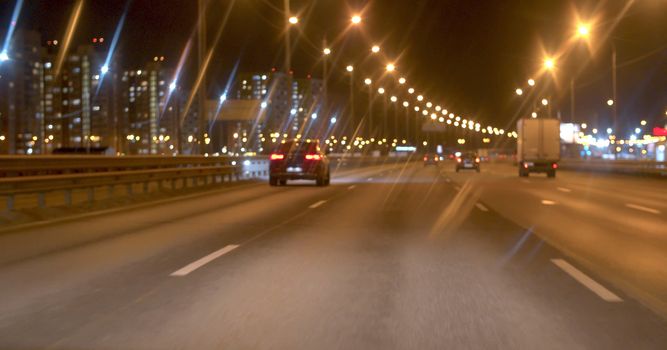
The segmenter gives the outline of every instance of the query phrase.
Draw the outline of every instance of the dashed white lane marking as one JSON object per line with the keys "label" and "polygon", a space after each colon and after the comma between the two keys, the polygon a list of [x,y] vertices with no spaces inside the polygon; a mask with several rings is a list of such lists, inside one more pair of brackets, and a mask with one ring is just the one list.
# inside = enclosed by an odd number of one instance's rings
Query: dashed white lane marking
{"label": "dashed white lane marking", "polygon": [[530,183],[530,181],[525,179],[520,180],[524,183]]}
{"label": "dashed white lane marking", "polygon": [[309,206],[310,209],[313,209],[318,207],[324,204],[325,202],[326,204],[326,200],[323,200],[319,201]]}
{"label": "dashed white lane marking", "polygon": [[543,200],[540,202],[544,205],[555,205],[556,203],[556,202],[549,200]]}
{"label": "dashed white lane marking", "polygon": [[367,179],[367,181],[371,181],[374,179],[371,177]]}
{"label": "dashed white lane marking", "polygon": [[622,302],[623,300],[615,294],[570,264],[566,261],[562,259],[551,259],[552,263],[553,263],[564,271],[577,281],[599,296],[599,297],[608,302]]}
{"label": "dashed white lane marking", "polygon": [[567,188],[561,187],[557,187],[557,190],[563,192],[568,193],[572,192],[572,190]]}
{"label": "dashed white lane marking", "polygon": [[208,255],[170,274],[170,276],[182,277],[187,275],[199,268],[224,255],[239,247],[239,245],[228,245],[223,248]]}
{"label": "dashed white lane marking", "polygon": [[488,210],[484,205],[480,203],[476,203],[476,207],[480,210],[486,212],[488,212]]}
{"label": "dashed white lane marking", "polygon": [[630,203],[628,203],[627,202],[626,207],[642,211],[654,214],[658,214],[662,213],[660,211],[656,209],[650,208],[643,206]]}
{"label": "dashed white lane marking", "polygon": [[350,186],[346,189],[351,190],[357,187],[356,186],[356,185],[352,185]]}

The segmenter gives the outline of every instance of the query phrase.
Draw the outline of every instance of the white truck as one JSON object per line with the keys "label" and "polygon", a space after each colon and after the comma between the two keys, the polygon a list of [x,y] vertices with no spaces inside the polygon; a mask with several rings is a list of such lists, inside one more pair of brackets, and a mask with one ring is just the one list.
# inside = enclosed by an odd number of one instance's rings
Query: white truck
{"label": "white truck", "polygon": [[517,143],[517,158],[520,177],[527,177],[531,172],[538,173],[546,173],[548,177],[555,177],[560,157],[560,122],[558,119],[548,118],[534,119],[526,118],[518,120],[517,127],[518,136]]}

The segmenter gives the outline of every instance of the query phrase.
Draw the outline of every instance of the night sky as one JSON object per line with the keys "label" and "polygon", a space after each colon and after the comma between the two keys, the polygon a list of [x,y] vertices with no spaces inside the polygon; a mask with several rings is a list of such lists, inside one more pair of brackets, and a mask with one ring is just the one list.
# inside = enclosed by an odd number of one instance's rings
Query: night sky
{"label": "night sky", "polygon": [[[597,122],[604,128],[609,124],[611,109],[605,103],[612,96],[611,79],[611,41],[615,43],[618,53],[619,118],[634,126],[641,119],[648,119],[651,124],[664,123],[667,100],[667,3],[659,0],[636,0],[618,24],[613,23],[627,1],[443,0],[377,0],[365,1],[321,0],[317,1],[291,0],[291,7],[302,19],[293,35],[295,48],[292,67],[297,77],[320,76],[322,39],[326,36],[330,42],[340,38],[332,48],[334,65],[333,92],[345,96],[345,65],[355,63],[358,80],[377,72],[389,61],[394,61],[399,71],[417,91],[454,112],[484,122],[510,126],[521,102],[513,92],[518,87],[526,88],[526,79],[538,76],[543,57],[542,48],[548,52],[568,52],[560,58],[554,75],[544,75],[540,81],[546,94],[553,96],[553,115],[560,111],[564,121],[570,118],[569,80],[575,76],[578,121]],[[233,67],[238,63],[240,72],[281,68],[283,60],[283,36],[282,0],[211,0],[209,11],[209,40],[220,29],[230,4],[234,3],[216,50],[209,89],[211,96],[222,91]],[[197,0],[133,0],[130,7],[118,50],[124,67],[139,67],[156,55],[165,55],[169,64],[174,66],[195,25]],[[26,0],[17,26],[42,32],[44,39],[62,39],[74,1],[48,0]],[[110,39],[126,6],[124,0],[86,0],[83,17],[76,32],[75,42],[82,43],[96,35]],[[596,18],[591,37],[592,51],[582,42],[566,45],[576,31],[576,13],[584,19]],[[0,0],[0,21],[6,29],[15,1]],[[350,15],[355,12],[363,12],[363,24],[357,28],[348,28]],[[375,43],[381,44],[383,58],[369,58],[369,47]],[[190,55],[191,69],[197,56]]]}

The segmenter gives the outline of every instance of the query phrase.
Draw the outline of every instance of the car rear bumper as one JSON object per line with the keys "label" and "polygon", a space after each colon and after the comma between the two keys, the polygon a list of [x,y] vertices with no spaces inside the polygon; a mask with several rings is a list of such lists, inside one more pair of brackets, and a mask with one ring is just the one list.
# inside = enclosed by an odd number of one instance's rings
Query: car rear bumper
{"label": "car rear bumper", "polygon": [[300,179],[309,180],[316,180],[320,174],[316,173],[302,173],[282,172],[278,172],[276,173],[270,173],[270,177],[278,179],[296,180]]}

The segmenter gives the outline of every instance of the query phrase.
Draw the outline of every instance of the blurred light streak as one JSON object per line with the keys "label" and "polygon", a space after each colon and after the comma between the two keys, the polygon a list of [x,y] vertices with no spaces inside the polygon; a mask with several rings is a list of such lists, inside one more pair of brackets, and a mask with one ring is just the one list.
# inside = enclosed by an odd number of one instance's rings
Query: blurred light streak
{"label": "blurred light streak", "polygon": [[72,38],[81,15],[82,10],[84,2],[83,0],[78,0],[70,17],[69,21],[63,41],[62,39],[63,44],[60,49],[56,61],[56,66],[54,72],[54,76],[58,77],[68,50],[71,43]]}
{"label": "blurred light streak", "polygon": [[[127,0],[123,13],[119,21],[115,31],[103,67],[110,67],[111,61],[121,33],[124,26],[125,20],[131,4],[133,0]],[[100,89],[103,84],[104,80],[103,76],[108,72],[101,71],[102,75],[99,83],[97,87],[96,95],[98,94]]]}
{"label": "blurred light streak", "polygon": [[233,8],[237,0],[232,0],[227,8],[227,10],[223,19],[221,22],[213,42],[207,53],[203,66],[199,73],[195,83],[192,88],[191,93],[186,104],[184,108],[184,112],[180,119],[180,123],[182,124],[190,109],[196,95],[199,90],[200,86],[207,71],[216,47],[222,35],[222,33],[228,21]]}
{"label": "blurred light streak", "polygon": [[479,187],[474,184],[472,180],[468,179],[447,207],[440,215],[431,229],[429,236],[431,238],[446,238],[455,232],[472,211],[480,196]]}
{"label": "blurred light streak", "polygon": [[519,239],[502,258],[499,263],[500,267],[506,264],[520,251],[523,246],[533,233],[533,228],[531,227],[523,233],[523,234]]}
{"label": "blurred light streak", "polygon": [[7,31],[4,44],[3,45],[1,53],[4,55],[8,55],[9,49],[12,39],[13,34],[15,30],[21,10],[23,6],[23,0],[17,0],[12,15],[8,30]]}

